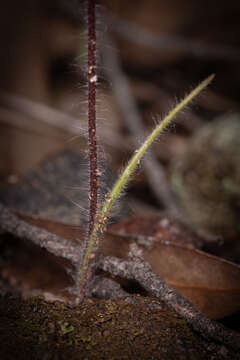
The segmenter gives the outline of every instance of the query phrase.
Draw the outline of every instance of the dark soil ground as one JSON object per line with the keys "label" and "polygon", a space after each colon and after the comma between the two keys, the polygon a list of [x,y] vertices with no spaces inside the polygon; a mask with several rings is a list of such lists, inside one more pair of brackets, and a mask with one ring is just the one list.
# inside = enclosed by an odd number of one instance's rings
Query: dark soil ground
{"label": "dark soil ground", "polygon": [[[47,302],[40,298],[31,298],[26,301],[11,297],[1,297],[0,302],[0,336],[1,340],[0,359],[5,360],[20,359],[18,360],[83,359],[160,359],[164,360],[179,359],[221,359],[227,355],[228,350],[222,345],[222,356],[217,347],[203,339],[191,329],[184,319],[170,310],[161,302],[140,297],[130,297],[125,301],[118,301],[88,300],[79,306],[56,302]],[[239,355],[229,352],[229,359],[239,359]]]}

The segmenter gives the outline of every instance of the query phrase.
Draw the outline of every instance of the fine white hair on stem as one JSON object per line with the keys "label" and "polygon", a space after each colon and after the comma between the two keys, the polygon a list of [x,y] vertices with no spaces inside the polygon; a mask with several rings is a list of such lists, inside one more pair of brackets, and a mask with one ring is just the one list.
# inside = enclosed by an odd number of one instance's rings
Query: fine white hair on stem
{"label": "fine white hair on stem", "polygon": [[88,211],[88,209],[80,205],[80,204],[73,200],[68,197],[66,197],[69,201],[79,209],[86,215],[86,219],[87,219]]}

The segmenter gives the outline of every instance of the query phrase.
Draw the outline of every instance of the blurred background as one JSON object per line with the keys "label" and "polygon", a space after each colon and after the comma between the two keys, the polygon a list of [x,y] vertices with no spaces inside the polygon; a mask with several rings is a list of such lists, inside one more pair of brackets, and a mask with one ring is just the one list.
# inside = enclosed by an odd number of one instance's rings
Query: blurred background
{"label": "blurred background", "polygon": [[[97,109],[99,145],[102,155],[116,173],[120,171],[141,140],[173,105],[202,80],[212,73],[216,74],[215,80],[177,120],[169,131],[154,145],[149,159],[129,186],[128,194],[135,214],[153,214],[161,209],[177,213],[173,191],[178,191],[187,172],[191,179],[182,195],[176,194],[184,204],[186,195],[194,191],[201,180],[201,174],[205,174],[204,165],[214,149],[213,161],[207,168],[214,169],[216,159],[222,163],[222,143],[219,149],[209,137],[207,142],[194,146],[194,138],[205,126],[214,124],[219,117],[231,117],[239,113],[240,75],[239,65],[240,55],[240,1],[184,0],[113,1],[103,0],[98,2],[97,26],[98,30],[98,101]],[[85,3],[79,0],[10,0],[2,5],[0,17],[0,41],[1,45],[0,68],[0,178],[3,183],[14,184],[45,159],[65,148],[86,151],[87,109],[87,40]],[[235,161],[229,166],[217,165],[211,178],[217,179],[217,185],[208,186],[210,179],[203,178],[204,185],[193,199],[194,204],[198,198],[205,203],[208,196],[205,192],[205,183],[211,194],[217,187],[216,198],[219,207],[219,197],[225,190],[226,176],[231,190],[231,195],[223,196],[221,201],[221,214],[238,234],[239,194],[239,153],[234,157],[231,152],[225,157],[228,165],[229,157]],[[234,152],[238,147],[239,128],[237,124],[227,144],[235,143]],[[197,221],[193,224],[213,234],[212,224],[208,226],[205,219]],[[211,199],[211,212],[207,214],[207,218],[217,211],[212,204],[215,200]],[[189,160],[186,154],[194,154],[195,147],[197,155]],[[217,224],[217,235],[223,230],[218,226],[222,219]],[[186,214],[193,212],[187,207]],[[199,208],[195,212],[199,218]],[[235,178],[231,183],[230,175]]]}

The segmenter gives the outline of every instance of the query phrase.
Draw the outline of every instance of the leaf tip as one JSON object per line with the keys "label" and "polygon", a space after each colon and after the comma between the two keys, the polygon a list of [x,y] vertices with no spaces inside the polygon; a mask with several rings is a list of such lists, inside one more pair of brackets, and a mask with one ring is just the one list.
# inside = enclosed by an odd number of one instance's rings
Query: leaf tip
{"label": "leaf tip", "polygon": [[211,83],[215,77],[217,75],[214,73],[210,75],[205,79],[207,80],[205,80],[207,84]]}

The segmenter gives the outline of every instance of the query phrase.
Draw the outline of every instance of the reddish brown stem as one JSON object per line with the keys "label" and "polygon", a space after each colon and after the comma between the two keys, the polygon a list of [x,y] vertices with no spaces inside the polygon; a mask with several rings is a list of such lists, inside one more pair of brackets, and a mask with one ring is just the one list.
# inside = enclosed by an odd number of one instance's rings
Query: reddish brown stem
{"label": "reddish brown stem", "polygon": [[88,0],[88,120],[89,142],[90,164],[90,191],[89,195],[90,201],[89,218],[88,237],[89,237],[93,229],[95,219],[97,210],[98,178],[97,167],[97,154],[96,131],[96,83],[97,79],[96,72],[96,28],[95,9],[96,5],[95,0]]}
{"label": "reddish brown stem", "polygon": [[[88,228],[86,236],[85,251],[85,257],[88,247],[89,239],[93,230],[97,212],[98,200],[98,169],[97,152],[96,129],[96,84],[97,80],[96,69],[96,20],[95,16],[96,4],[95,0],[88,0],[88,133],[90,168],[90,181],[89,202],[90,200],[89,209],[89,215]],[[88,261],[85,265],[83,259],[82,267],[79,275],[80,299],[83,300],[86,296],[87,283],[91,273],[91,265]]]}

